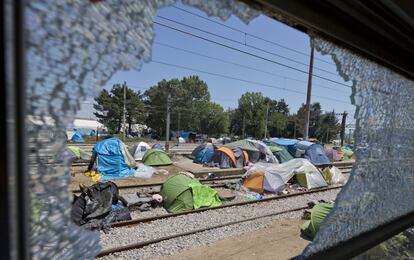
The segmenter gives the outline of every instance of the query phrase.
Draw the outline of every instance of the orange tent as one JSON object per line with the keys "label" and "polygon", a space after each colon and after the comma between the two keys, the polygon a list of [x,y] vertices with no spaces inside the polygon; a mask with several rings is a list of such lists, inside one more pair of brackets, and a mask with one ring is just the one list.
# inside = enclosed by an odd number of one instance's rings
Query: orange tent
{"label": "orange tent", "polygon": [[216,150],[224,153],[231,159],[231,160],[233,164],[233,167],[236,167],[236,159],[234,155],[232,150],[229,148],[225,146],[223,146]]}
{"label": "orange tent", "polygon": [[263,185],[264,183],[264,172],[258,171],[255,172],[250,174],[243,179],[242,185],[246,188],[254,192],[256,192],[262,194],[264,191]]}

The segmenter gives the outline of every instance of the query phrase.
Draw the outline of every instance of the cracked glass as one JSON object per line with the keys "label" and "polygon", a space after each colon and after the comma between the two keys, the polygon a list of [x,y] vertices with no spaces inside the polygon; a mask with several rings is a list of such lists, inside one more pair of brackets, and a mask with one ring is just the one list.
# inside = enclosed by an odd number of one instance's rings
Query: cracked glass
{"label": "cracked glass", "polygon": [[[100,251],[98,233],[89,232],[70,223],[69,213],[71,204],[71,196],[68,190],[70,175],[68,162],[59,165],[56,155],[65,148],[65,128],[71,122],[80,108],[80,104],[86,97],[96,95],[101,88],[118,70],[140,70],[143,64],[151,60],[151,48],[154,36],[153,29],[153,20],[159,8],[176,3],[176,0],[148,0],[144,1],[128,0],[87,1],[75,0],[28,0],[26,9],[27,43],[27,67],[28,71],[27,86],[27,126],[30,145],[29,166],[32,215],[31,220],[31,257],[37,259],[59,259],[85,259],[92,258]],[[183,0],[182,3],[201,9],[211,16],[216,16],[224,20],[228,19],[232,14],[247,22],[258,16],[258,12],[237,1],[231,0],[216,0],[212,1],[194,0]]]}

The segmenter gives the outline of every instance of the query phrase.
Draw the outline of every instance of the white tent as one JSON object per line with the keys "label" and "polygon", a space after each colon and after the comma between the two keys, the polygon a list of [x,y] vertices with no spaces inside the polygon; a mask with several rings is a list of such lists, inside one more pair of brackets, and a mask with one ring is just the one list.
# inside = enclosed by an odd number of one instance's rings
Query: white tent
{"label": "white tent", "polygon": [[254,145],[260,152],[261,153],[265,154],[265,161],[269,163],[273,163],[277,164],[279,163],[277,159],[273,154],[270,149],[264,142],[256,140],[249,140],[251,139],[247,140],[247,141]]}
{"label": "white tent", "polygon": [[152,148],[148,145],[148,144],[144,142],[140,142],[140,143],[133,145],[131,149],[130,150],[131,155],[133,156],[135,160],[142,160],[143,157],[146,152]]}
{"label": "white tent", "polygon": [[286,184],[280,176],[281,175],[276,174],[272,174],[266,171],[265,172],[265,177],[263,186],[264,190],[268,191],[269,192],[281,192],[286,188]]}
{"label": "white tent", "polygon": [[[310,189],[327,186],[327,184],[323,177],[316,167],[306,159],[301,158],[297,158],[281,164],[277,165],[262,164],[265,168],[265,173],[270,181],[276,182],[271,186],[273,187],[280,186],[280,178],[285,185],[291,178],[295,176],[299,184],[304,187]],[[274,178],[271,178],[271,174],[272,175],[278,176]]]}

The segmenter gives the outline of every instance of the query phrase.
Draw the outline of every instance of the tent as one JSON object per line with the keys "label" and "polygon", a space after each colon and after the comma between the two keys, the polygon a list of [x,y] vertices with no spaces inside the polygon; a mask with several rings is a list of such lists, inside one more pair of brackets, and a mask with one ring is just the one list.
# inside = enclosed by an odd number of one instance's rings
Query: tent
{"label": "tent", "polygon": [[269,163],[278,163],[278,161],[275,156],[269,148],[264,142],[256,140],[247,140],[248,142],[252,144],[259,150],[260,154],[259,160],[262,161]]}
{"label": "tent", "polygon": [[150,148],[153,149],[165,150],[165,149],[161,144],[157,143],[156,143]]}
{"label": "tent", "polygon": [[194,179],[182,174],[178,174],[171,177],[166,180],[161,187],[160,194],[163,198],[163,205],[168,212],[174,213],[191,210],[195,208],[204,207],[210,207],[217,206],[221,205],[217,192],[208,186],[200,184],[198,180]]}
{"label": "tent", "polygon": [[186,142],[192,142],[194,141],[196,137],[196,133],[194,132],[182,132],[181,135],[181,137],[185,139]]}
{"label": "tent", "polygon": [[142,160],[143,157],[146,152],[151,149],[149,145],[145,142],[140,142],[138,143],[133,145],[131,149],[129,150],[132,155],[133,156],[135,160]]}
{"label": "tent", "polygon": [[[309,189],[317,188],[327,186],[327,184],[323,177],[316,167],[311,164],[307,159],[297,158],[281,164],[277,165],[264,166],[265,168],[265,179],[269,181],[269,186],[274,188],[264,189],[266,190],[275,192],[283,190],[288,181],[291,180],[294,176],[298,184]],[[260,163],[255,166],[262,166]],[[272,178],[271,174],[272,175],[277,176]]]}
{"label": "tent", "polygon": [[232,148],[239,148],[247,153],[251,162],[255,162],[259,161],[260,157],[260,150],[252,143],[247,140],[241,140],[237,141],[226,144],[227,147]]}
{"label": "tent", "polygon": [[[305,159],[300,159],[303,160],[302,164],[299,168],[295,169],[295,179],[297,184],[308,189],[312,189],[317,188],[324,187],[328,185],[327,183],[321,174],[315,166],[307,160]],[[299,159],[294,159],[297,160]]]}
{"label": "tent", "polygon": [[340,152],[340,151],[337,150],[333,148],[329,148],[325,150],[325,152],[328,158],[331,162],[341,161],[343,156]]}
{"label": "tent", "polygon": [[334,205],[333,203],[317,203],[310,211],[310,220],[308,220],[301,226],[301,230],[302,234],[303,234],[313,240],[313,239],[319,230],[322,222],[326,216],[327,216]]}
{"label": "tent", "polygon": [[144,155],[142,159],[142,161],[145,165],[150,166],[159,166],[170,165],[173,163],[172,162],[169,156],[163,151],[159,149],[149,149]]}
{"label": "tent", "polygon": [[286,183],[285,183],[280,175],[271,173],[272,172],[267,171],[267,167],[260,164],[256,164],[248,170],[243,176],[243,180],[242,185],[246,188],[255,192],[263,193],[263,191],[274,192],[281,192],[286,187]]}
{"label": "tent", "polygon": [[193,158],[193,162],[196,163],[201,163],[201,164],[210,162],[213,156],[215,148],[216,149],[217,149],[213,144],[209,143],[205,143],[196,147],[193,151],[191,155],[191,158]]}
{"label": "tent", "polygon": [[74,155],[76,159],[89,160],[91,159],[91,154],[87,152],[81,150],[79,147],[75,146],[68,146],[67,149]]}
{"label": "tent", "polygon": [[84,141],[83,136],[87,135],[90,136],[96,136],[96,134],[95,130],[85,129],[78,129],[72,136],[71,140],[75,142],[85,142],[85,139]]}
{"label": "tent", "polygon": [[271,138],[271,142],[279,146],[281,146],[285,147],[288,152],[293,156],[295,155],[295,150],[294,145],[300,141],[294,139],[280,138]]}
{"label": "tent", "polygon": [[240,168],[246,165],[248,161],[248,156],[246,152],[244,152],[239,148],[230,148],[226,146],[223,146],[215,150],[210,163],[214,166],[221,168]]}
{"label": "tent", "polygon": [[259,169],[254,169],[253,171],[243,177],[242,181],[242,185],[246,188],[254,192],[256,192],[262,194],[264,191],[264,178],[265,180],[264,172]]}
{"label": "tent", "polygon": [[280,163],[284,163],[293,159],[295,158],[290,154],[285,146],[281,146],[277,145],[273,144],[275,145],[270,145],[269,148],[275,156],[279,162]]}
{"label": "tent", "polygon": [[122,141],[117,138],[113,137],[104,140],[97,143],[93,149],[93,153],[96,155],[96,159],[97,165],[96,172],[102,174],[102,179],[105,180],[120,178],[126,177],[134,175],[135,171],[133,168],[136,164],[134,159],[125,146]]}
{"label": "tent", "polygon": [[322,145],[313,143],[306,141],[300,141],[294,145],[295,151],[295,157],[308,159],[311,163],[317,166],[324,165],[329,165],[333,164],[331,162],[326,155],[324,149]]}

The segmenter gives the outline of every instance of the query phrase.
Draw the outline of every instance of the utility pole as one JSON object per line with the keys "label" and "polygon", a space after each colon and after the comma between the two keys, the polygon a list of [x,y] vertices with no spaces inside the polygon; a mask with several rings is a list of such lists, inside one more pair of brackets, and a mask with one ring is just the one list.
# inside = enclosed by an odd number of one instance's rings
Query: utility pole
{"label": "utility pole", "polygon": [[126,83],[124,80],[123,89],[123,141],[125,141],[126,137]]}
{"label": "utility pole", "polygon": [[178,111],[178,122],[177,126],[179,127],[177,127],[178,129],[176,130],[180,131],[180,127],[181,113],[182,112]]}
{"label": "utility pole", "polygon": [[265,127],[264,139],[268,138],[267,137],[268,124],[269,108],[269,102],[267,102],[266,116]]}
{"label": "utility pole", "polygon": [[309,127],[310,113],[311,101],[312,81],[313,67],[314,53],[314,49],[315,48],[311,47],[310,60],[308,78],[308,82],[307,95],[306,104],[305,115],[304,130],[303,139],[306,140],[308,140],[309,136]]}
{"label": "utility pole", "polygon": [[168,85],[167,102],[166,101],[167,106],[166,121],[166,141],[165,146],[166,152],[169,152],[169,146],[170,128],[170,121],[171,103],[171,85]]}
{"label": "utility pole", "polygon": [[243,121],[242,136],[244,140],[245,137],[245,115],[243,115]]}
{"label": "utility pole", "polygon": [[344,142],[345,134],[346,120],[347,114],[345,110],[344,113],[342,115],[341,130],[340,134],[341,142],[341,146],[343,146]]}

